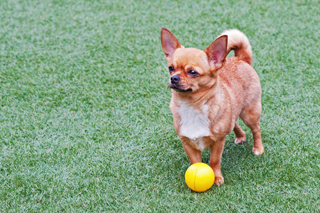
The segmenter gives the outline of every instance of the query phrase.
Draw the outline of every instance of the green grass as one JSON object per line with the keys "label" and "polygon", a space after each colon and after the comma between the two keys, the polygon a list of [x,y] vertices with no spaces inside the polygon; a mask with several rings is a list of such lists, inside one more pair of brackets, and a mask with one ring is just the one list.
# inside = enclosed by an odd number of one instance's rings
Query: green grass
{"label": "green grass", "polygon": [[[2,0],[0,4],[0,201],[1,212],[97,212],[102,211],[123,212],[315,212],[320,210],[320,88],[320,26],[319,1],[306,0],[290,1],[247,1],[243,0],[213,1],[196,0],[174,1],[91,1],[61,0],[31,1]],[[258,158],[251,153],[252,137],[248,128],[241,124],[247,134],[248,142],[242,145],[234,145],[234,134],[227,136],[222,161],[222,170],[226,183],[220,187],[214,186],[206,193],[195,193],[189,190],[184,181],[184,174],[190,163],[173,128],[171,113],[169,109],[170,91],[167,85],[168,74],[165,60],[160,43],[160,30],[162,26],[171,30],[185,47],[205,48],[225,29],[236,28],[244,32],[249,38],[253,48],[253,65],[261,78],[263,111],[261,119],[262,137],[265,147],[265,154]],[[209,153],[207,149],[203,154],[204,163],[209,161]]]}

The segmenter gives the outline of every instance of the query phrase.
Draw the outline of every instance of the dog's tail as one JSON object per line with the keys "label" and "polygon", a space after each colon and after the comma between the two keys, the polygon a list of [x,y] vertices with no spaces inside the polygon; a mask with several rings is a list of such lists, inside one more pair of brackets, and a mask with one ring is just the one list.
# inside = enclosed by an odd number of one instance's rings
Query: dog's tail
{"label": "dog's tail", "polygon": [[230,29],[232,30],[227,30],[223,32],[220,36],[225,35],[229,36],[228,37],[228,43],[227,50],[228,54],[231,50],[234,50],[235,57],[239,57],[242,60],[246,62],[251,65],[252,65],[252,51],[250,43],[246,35],[240,31],[236,29]]}

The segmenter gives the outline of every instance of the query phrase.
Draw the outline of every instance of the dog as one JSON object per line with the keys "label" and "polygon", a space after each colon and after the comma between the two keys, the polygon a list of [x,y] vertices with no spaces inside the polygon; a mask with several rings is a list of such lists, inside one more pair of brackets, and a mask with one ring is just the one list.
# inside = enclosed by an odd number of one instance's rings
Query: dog
{"label": "dog", "polygon": [[[213,170],[215,175],[215,179],[214,183],[219,186],[225,182],[221,172],[221,158],[225,143],[225,136],[234,130],[235,136],[235,143],[240,144],[246,142],[246,135],[237,122],[239,116],[242,119],[245,125],[249,127],[253,135],[254,144],[252,152],[258,156],[264,153],[264,149],[261,137],[260,124],[259,120],[261,113],[261,89],[260,80],[258,75],[252,66],[252,50],[247,36],[240,31],[235,29],[225,31],[203,51],[195,48],[186,48],[180,44],[176,37],[167,28],[162,28],[161,33],[161,43],[168,65],[168,69],[170,74],[169,85],[172,91],[172,97],[170,103],[170,109],[172,113],[174,127],[182,143],[184,149],[189,158],[191,164],[202,162],[201,152],[210,146],[210,166]],[[225,58],[232,49],[234,52],[234,57]]]}

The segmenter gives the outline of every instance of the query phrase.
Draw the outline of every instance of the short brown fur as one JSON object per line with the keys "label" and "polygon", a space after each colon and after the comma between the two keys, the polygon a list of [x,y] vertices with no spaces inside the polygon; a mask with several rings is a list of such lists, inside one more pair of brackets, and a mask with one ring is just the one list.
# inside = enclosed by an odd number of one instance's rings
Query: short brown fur
{"label": "short brown fur", "polygon": [[[161,31],[161,42],[170,70],[171,68],[169,84],[172,89],[172,96],[170,106],[173,115],[174,125],[176,131],[182,141],[183,147],[190,160],[191,164],[202,161],[201,156],[201,151],[206,148],[210,147],[210,165],[214,171],[216,177],[215,184],[219,185],[224,183],[224,179],[221,172],[221,158],[225,141],[225,136],[234,130],[236,136],[235,143],[242,143],[246,141],[246,135],[237,122],[239,116],[251,130],[253,134],[254,143],[253,152],[257,155],[263,154],[264,150],[261,138],[259,118],[261,113],[261,89],[259,77],[251,65],[251,53],[247,54],[241,43],[237,44],[238,49],[234,49],[237,57],[225,58],[232,47],[228,47],[228,35],[219,36],[207,49],[203,51],[193,48],[184,48],[169,30],[163,28]],[[192,138],[197,132],[185,134],[183,128],[187,130],[194,125],[184,118],[194,119],[199,122],[199,126],[205,126],[199,131],[205,131],[202,137],[196,138]],[[208,119],[209,123],[205,123]]]}

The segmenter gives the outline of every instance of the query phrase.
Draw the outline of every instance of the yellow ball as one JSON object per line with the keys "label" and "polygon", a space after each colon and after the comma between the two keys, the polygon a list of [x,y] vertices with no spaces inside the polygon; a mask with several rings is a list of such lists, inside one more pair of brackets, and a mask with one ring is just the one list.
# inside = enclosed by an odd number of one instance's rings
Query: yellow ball
{"label": "yellow ball", "polygon": [[203,192],[209,189],[210,189],[214,182],[215,178],[214,173],[211,167],[204,163],[195,163],[190,166],[187,170],[185,174],[185,180],[188,187],[194,191],[199,192]]}

